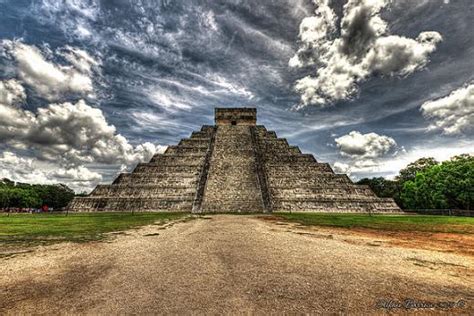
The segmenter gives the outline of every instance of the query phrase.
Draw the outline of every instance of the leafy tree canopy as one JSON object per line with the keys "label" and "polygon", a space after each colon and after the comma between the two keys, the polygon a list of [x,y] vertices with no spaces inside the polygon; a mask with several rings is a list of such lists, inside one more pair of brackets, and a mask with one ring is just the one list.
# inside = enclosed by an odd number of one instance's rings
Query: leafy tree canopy
{"label": "leafy tree canopy", "polygon": [[415,179],[416,175],[418,172],[422,172],[428,169],[433,166],[437,165],[438,163],[434,158],[430,157],[426,158],[421,158],[409,164],[404,168],[399,171],[399,175],[397,176],[397,180],[402,183],[406,182],[407,181]]}
{"label": "leafy tree canopy", "polygon": [[368,179],[364,178],[357,183],[369,185],[377,196],[382,197],[392,197],[400,207],[411,209],[472,209],[474,198],[474,156],[467,154],[457,156],[453,157],[449,160],[439,164],[434,158],[422,158],[417,160],[401,170],[395,180],[388,180],[381,177]]}
{"label": "leafy tree canopy", "polygon": [[471,210],[474,200],[474,156],[470,155],[460,155],[442,163],[431,167],[417,173],[414,179],[404,182],[400,197],[403,203],[407,208],[420,209],[445,209],[447,208]]}
{"label": "leafy tree canopy", "polygon": [[7,179],[0,180],[0,207],[3,208],[13,207],[24,208],[40,208],[43,204],[56,209],[64,207],[71,201],[75,194],[73,190],[66,186],[61,184],[53,185],[33,185],[21,183],[16,183]]}

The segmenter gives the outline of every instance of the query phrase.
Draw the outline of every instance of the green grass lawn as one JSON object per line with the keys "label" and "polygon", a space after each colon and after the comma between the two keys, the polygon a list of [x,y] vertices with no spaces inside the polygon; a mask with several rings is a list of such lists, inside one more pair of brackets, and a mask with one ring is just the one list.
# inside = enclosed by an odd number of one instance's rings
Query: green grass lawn
{"label": "green grass lawn", "polygon": [[365,214],[346,214],[324,213],[276,213],[275,215],[286,220],[297,222],[304,225],[308,225],[325,226],[347,228],[362,228],[389,231],[413,231],[439,233],[437,232],[468,234],[474,234],[474,218],[470,217],[454,217],[442,216],[420,215],[374,215],[370,216]]}
{"label": "green grass lawn", "polygon": [[44,244],[62,241],[69,241],[78,242],[96,240],[103,238],[103,234],[109,232],[121,231],[140,226],[150,224],[157,222],[163,222],[184,217],[188,215],[184,213],[80,213],[60,214],[53,214],[12,214],[8,217],[5,213],[0,215],[0,247],[14,244],[29,245]]}

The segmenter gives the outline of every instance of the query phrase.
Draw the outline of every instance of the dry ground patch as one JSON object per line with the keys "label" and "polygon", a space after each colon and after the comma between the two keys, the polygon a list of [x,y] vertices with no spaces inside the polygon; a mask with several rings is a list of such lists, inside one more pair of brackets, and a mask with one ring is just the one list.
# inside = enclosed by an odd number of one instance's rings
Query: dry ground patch
{"label": "dry ground patch", "polygon": [[380,246],[381,242],[377,239],[383,239],[383,244],[413,248],[433,250],[474,256],[474,218],[464,217],[433,216],[419,215],[380,215],[370,216],[363,214],[344,214],[295,213],[291,214],[278,214],[262,217],[263,220],[272,221],[278,223],[287,222],[300,229],[311,231],[323,231],[336,232],[341,235],[366,237],[370,239],[374,239],[373,246]]}
{"label": "dry ground patch", "polygon": [[[381,314],[389,310],[379,305],[384,302],[402,302],[407,298],[420,302],[440,304],[444,307],[416,309],[417,313],[473,313],[474,257],[465,252],[456,253],[399,246],[390,242],[388,237],[368,234],[352,233],[348,230],[326,227],[307,227],[279,220],[263,220],[258,216],[213,215],[187,221],[145,226],[114,235],[100,241],[81,243],[64,243],[38,247],[32,252],[0,259],[0,314],[34,313],[39,314],[83,314],[210,313],[214,314],[243,312],[254,313],[328,313]],[[391,313],[406,313],[406,309],[394,307]],[[451,301],[459,305],[447,306]]]}

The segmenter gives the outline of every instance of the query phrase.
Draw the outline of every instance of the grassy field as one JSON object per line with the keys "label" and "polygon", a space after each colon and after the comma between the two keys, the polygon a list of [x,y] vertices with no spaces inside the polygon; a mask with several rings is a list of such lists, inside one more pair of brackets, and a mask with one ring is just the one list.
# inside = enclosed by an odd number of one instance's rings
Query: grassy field
{"label": "grassy field", "polygon": [[0,246],[11,246],[15,244],[28,245],[47,244],[62,241],[66,241],[81,242],[102,239],[104,233],[126,230],[132,228],[157,222],[163,222],[184,217],[188,215],[184,213],[137,213],[133,214],[129,213],[74,213],[67,216],[64,214],[13,214],[9,216],[2,214],[0,216]]}
{"label": "grassy field", "polygon": [[283,219],[296,222],[305,225],[325,226],[345,228],[361,228],[388,231],[401,231],[445,233],[474,234],[474,218],[470,217],[454,217],[442,216],[420,215],[373,215],[371,216],[364,214],[304,213],[279,213],[275,215]]}
{"label": "grassy field", "polygon": [[[161,223],[170,220],[183,218],[189,215],[184,213],[75,213],[67,215],[61,214],[13,214],[9,216],[5,214],[0,214],[0,250],[10,248],[48,244],[64,241],[81,242],[103,239],[104,233],[113,232],[120,232],[132,228],[157,222]],[[305,213],[278,213],[274,215],[282,219],[308,225],[325,226],[347,228],[359,228],[383,231],[404,231],[417,232],[474,234],[474,218],[421,215],[376,215],[370,216],[365,214]]]}

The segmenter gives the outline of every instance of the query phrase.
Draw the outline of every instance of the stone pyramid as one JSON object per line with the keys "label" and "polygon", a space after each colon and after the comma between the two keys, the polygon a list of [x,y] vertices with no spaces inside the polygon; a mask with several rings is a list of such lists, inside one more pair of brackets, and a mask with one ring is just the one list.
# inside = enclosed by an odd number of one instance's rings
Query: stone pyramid
{"label": "stone pyramid", "polygon": [[177,146],[169,146],[164,154],[157,154],[147,163],[138,164],[132,173],[121,173],[111,185],[98,185],[89,196],[75,198],[68,207],[73,211],[158,211],[206,213],[211,212],[254,212],[258,213],[283,211],[306,212],[399,212],[400,210],[392,199],[378,198],[368,186],[356,185],[344,174],[335,174],[328,163],[318,163],[311,154],[303,154],[297,146],[290,146],[286,139],[277,137],[276,133],[256,124],[257,114],[255,108],[215,108],[215,126],[203,126],[200,131],[192,133],[191,137],[181,140]]}

